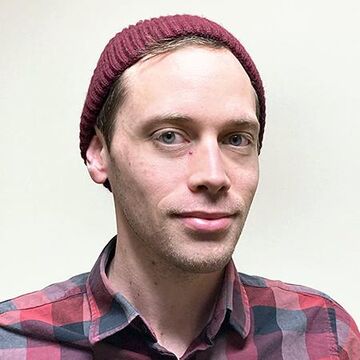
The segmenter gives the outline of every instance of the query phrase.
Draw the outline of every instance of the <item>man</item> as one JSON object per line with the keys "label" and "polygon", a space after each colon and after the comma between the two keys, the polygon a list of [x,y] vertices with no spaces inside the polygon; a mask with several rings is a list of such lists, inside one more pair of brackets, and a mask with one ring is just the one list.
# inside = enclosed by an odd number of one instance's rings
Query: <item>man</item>
{"label": "man", "polygon": [[103,51],[91,81],[81,119],[80,142],[81,153],[92,179],[113,192],[117,225],[117,236],[107,245],[90,273],[82,274],[39,291],[0,304],[0,359],[244,359],[360,359],[360,335],[354,321],[336,302],[315,290],[237,273],[231,257],[243,226],[258,184],[258,156],[261,148],[265,122],[265,99],[261,80],[253,62],[239,41],[220,26],[204,18],[183,15],[163,17],[141,22],[122,31],[113,38]]}

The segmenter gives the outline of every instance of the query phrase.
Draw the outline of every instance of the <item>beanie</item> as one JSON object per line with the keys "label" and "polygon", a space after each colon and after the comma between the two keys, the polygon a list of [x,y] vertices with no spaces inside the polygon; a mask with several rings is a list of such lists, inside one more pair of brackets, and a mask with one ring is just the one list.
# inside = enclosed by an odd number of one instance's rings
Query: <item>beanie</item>
{"label": "beanie", "polygon": [[265,99],[262,81],[254,63],[247,52],[239,41],[225,29],[218,24],[203,17],[192,15],[171,15],[141,21],[124,29],[113,37],[105,47],[99,59],[90,83],[81,116],[80,129],[80,149],[82,157],[86,164],[86,152],[95,133],[95,125],[98,116],[114,82],[125,70],[136,63],[142,57],[145,50],[154,43],[162,40],[194,35],[217,40],[225,44],[241,64],[248,75],[258,98],[259,106],[259,121],[260,125],[259,140],[259,149],[261,148],[265,123]]}

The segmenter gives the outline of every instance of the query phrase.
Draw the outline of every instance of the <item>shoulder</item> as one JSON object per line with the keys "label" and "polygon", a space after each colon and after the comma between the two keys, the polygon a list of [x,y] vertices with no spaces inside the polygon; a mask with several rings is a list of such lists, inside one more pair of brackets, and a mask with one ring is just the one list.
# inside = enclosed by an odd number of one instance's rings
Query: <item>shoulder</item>
{"label": "shoulder", "polygon": [[[29,293],[1,302],[0,303],[0,349],[17,347],[17,344],[22,344],[27,336],[31,336],[35,337],[40,333],[43,335],[54,326],[75,323],[79,322],[86,312],[87,303],[86,296],[86,282],[88,277],[88,273],[84,273],[75,276],[65,281],[56,283],[48,286],[43,289]],[[54,334],[49,333],[49,342]]]}
{"label": "shoulder", "polygon": [[293,295],[299,295],[308,296],[315,299],[318,298],[321,300],[333,301],[331,297],[324,293],[318,290],[305,286],[283,282],[283,281],[269,279],[259,276],[250,275],[242,273],[238,273],[240,279],[243,285],[249,289],[260,292],[271,291],[284,294]]}
{"label": "shoulder", "polygon": [[80,294],[86,291],[86,281],[89,273],[83,273],[70,278],[68,280],[52,284],[40,290],[25,294],[19,296],[2,302],[0,302],[0,316],[5,313],[13,311],[29,310],[30,309],[36,308],[67,299]]}
{"label": "shoulder", "polygon": [[321,291],[305,286],[287,283],[277,280],[273,280],[258,276],[255,276],[239,273],[239,278],[245,289],[254,318],[266,318],[273,317],[278,324],[279,327],[288,330],[293,330],[292,326],[296,327],[296,331],[302,331],[308,334],[326,334],[334,339],[336,350],[340,355],[345,354],[344,358],[349,355],[360,358],[360,334],[355,322],[342,306],[329,296]]}

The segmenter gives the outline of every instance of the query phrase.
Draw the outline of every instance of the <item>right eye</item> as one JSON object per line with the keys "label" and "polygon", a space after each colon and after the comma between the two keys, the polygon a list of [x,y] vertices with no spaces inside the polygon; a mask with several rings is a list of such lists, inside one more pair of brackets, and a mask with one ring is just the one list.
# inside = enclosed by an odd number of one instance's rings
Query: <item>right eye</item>
{"label": "right eye", "polygon": [[169,145],[174,145],[179,144],[185,142],[185,140],[183,136],[177,132],[168,130],[169,131],[164,131],[158,134],[157,133],[156,140],[164,144]]}

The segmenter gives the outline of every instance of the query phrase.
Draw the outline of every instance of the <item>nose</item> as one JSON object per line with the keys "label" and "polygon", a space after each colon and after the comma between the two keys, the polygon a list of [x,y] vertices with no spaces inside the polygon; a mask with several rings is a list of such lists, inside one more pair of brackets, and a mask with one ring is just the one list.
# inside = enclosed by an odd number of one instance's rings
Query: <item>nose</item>
{"label": "nose", "polygon": [[230,189],[231,185],[230,179],[227,173],[223,159],[223,155],[217,141],[209,141],[201,146],[196,147],[190,156],[189,165],[190,174],[188,178],[188,187],[193,192],[204,192],[213,196],[225,193]]}

